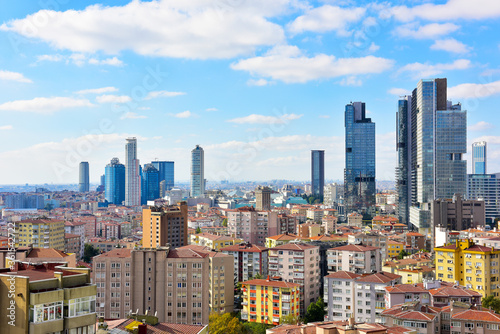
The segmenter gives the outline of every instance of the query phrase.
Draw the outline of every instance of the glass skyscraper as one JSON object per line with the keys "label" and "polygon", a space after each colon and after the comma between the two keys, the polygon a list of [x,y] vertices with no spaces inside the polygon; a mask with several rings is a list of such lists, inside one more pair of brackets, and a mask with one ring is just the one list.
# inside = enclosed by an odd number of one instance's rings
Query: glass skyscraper
{"label": "glass skyscraper", "polygon": [[204,150],[199,145],[195,145],[197,146],[191,151],[191,197],[203,196],[205,193],[204,165]]}
{"label": "glass skyscraper", "polygon": [[159,171],[151,164],[145,164],[142,170],[141,175],[142,175],[141,180],[141,204],[145,204],[149,201],[153,200],[158,199],[160,194],[159,187],[160,178]]}
{"label": "glass skyscraper", "polygon": [[375,196],[376,192],[375,179],[375,123],[370,118],[366,118],[365,112],[365,103],[361,102],[354,102],[345,106],[345,160],[344,181],[345,215],[355,211],[365,212],[375,206]]}
{"label": "glass skyscraper", "polygon": [[125,198],[125,165],[121,164],[118,158],[113,158],[109,164],[105,168],[105,198],[108,202],[108,203],[120,205],[124,202]]}
{"label": "glass skyscraper", "polygon": [[89,192],[89,163],[87,162],[80,162],[79,167],[79,192]]}
{"label": "glass skyscraper", "polygon": [[125,165],[126,171],[125,186],[126,184],[125,193],[125,205],[130,206],[136,206],[140,205],[141,201],[141,181],[139,160],[137,158],[137,141],[135,137],[131,138],[126,138],[127,142],[125,148]]}
{"label": "glass skyscraper", "polygon": [[411,131],[410,123],[411,115],[411,96],[405,96],[398,101],[398,111],[396,115],[396,147],[397,151],[398,165],[396,168],[396,189],[397,193],[396,198],[396,211],[399,221],[404,224],[409,224],[409,202],[411,198],[411,174],[409,170],[411,158],[411,152],[409,132]]}
{"label": "glass skyscraper", "polygon": [[485,174],[487,173],[486,164],[487,164],[486,157],[486,143],[487,142],[484,141],[480,142],[474,142],[472,145],[472,174]]}
{"label": "glass skyscraper", "polygon": [[159,171],[159,175],[160,181],[165,181],[165,191],[171,190],[174,186],[174,162],[172,161],[154,161],[150,163]]}
{"label": "glass skyscraper", "polygon": [[324,150],[311,150],[311,182],[312,194],[318,196],[323,196],[324,180]]}
{"label": "glass skyscraper", "polygon": [[486,221],[490,224],[494,224],[495,218],[500,218],[500,173],[493,174],[468,174],[467,198],[471,200],[484,200]]}

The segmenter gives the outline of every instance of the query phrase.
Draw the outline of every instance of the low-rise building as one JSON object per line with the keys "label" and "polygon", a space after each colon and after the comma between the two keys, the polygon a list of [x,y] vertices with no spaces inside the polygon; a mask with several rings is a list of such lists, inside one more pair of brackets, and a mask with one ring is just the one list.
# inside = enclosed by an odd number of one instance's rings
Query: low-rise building
{"label": "low-rise building", "polygon": [[265,245],[267,248],[271,248],[285,244],[295,240],[299,241],[300,240],[304,240],[295,235],[296,234],[283,233],[285,234],[281,234],[274,236],[267,237]]}
{"label": "low-rise building", "polygon": [[386,259],[388,255],[387,244],[389,239],[385,235],[373,232],[366,233],[358,233],[352,234],[348,236],[348,244],[360,245],[376,247],[380,249],[381,257],[382,261]]}
{"label": "low-rise building", "polygon": [[191,245],[205,246],[216,251],[220,251],[223,247],[231,246],[243,242],[243,240],[236,238],[228,236],[222,236],[216,235],[209,233],[204,232],[198,234],[190,235],[189,237]]}
{"label": "low-rise building", "polygon": [[64,252],[69,253],[75,253],[78,260],[81,259],[80,255],[81,243],[81,239],[80,235],[71,234],[69,233],[65,233],[65,247]]}

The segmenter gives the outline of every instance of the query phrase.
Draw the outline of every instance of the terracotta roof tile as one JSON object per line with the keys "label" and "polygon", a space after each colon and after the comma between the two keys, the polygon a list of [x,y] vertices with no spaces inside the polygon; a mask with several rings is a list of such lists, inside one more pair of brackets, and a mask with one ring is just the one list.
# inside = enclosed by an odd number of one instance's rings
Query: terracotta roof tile
{"label": "terracotta roof tile", "polygon": [[261,246],[250,244],[245,244],[247,243],[243,244],[239,244],[225,247],[220,250],[223,251],[244,252],[261,252],[266,251],[269,249],[268,248]]}
{"label": "terracotta roof tile", "polygon": [[381,249],[378,247],[367,246],[361,245],[344,245],[346,246],[342,246],[329,249],[331,250],[344,251],[350,251],[363,252]]}
{"label": "terracotta roof tile", "polygon": [[330,278],[347,279],[353,279],[361,276],[361,275],[354,273],[346,271],[338,271],[325,276],[325,278]]}
{"label": "terracotta roof tile", "polygon": [[467,310],[462,312],[452,315],[452,319],[467,320],[481,321],[490,322],[494,322],[499,323],[500,321],[500,315],[494,313],[490,311]]}
{"label": "terracotta roof tile", "polygon": [[377,272],[379,273],[370,274],[357,279],[356,282],[364,282],[383,283],[387,283],[400,278],[403,277],[399,275],[386,272]]}
{"label": "terracotta roof tile", "polygon": [[52,248],[33,248],[31,252],[25,257],[28,258],[32,258],[30,259],[37,258],[64,258],[70,255],[68,255],[68,254],[60,250],[59,250]]}
{"label": "terracotta roof tile", "polygon": [[319,249],[319,246],[314,246],[301,243],[287,243],[289,244],[285,244],[281,245],[271,248],[271,250],[289,250],[298,251],[310,249],[315,249],[313,248]]}
{"label": "terracotta roof tile", "polygon": [[108,258],[106,257],[115,258],[130,258],[132,249],[126,248],[115,248],[110,251],[96,256],[94,257],[97,258]]}

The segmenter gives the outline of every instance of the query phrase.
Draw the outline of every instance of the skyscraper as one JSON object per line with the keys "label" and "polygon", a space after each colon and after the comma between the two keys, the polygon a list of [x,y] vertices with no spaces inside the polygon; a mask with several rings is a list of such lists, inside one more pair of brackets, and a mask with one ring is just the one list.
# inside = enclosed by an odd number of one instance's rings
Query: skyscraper
{"label": "skyscraper", "polygon": [[355,211],[366,211],[375,205],[375,196],[376,192],[375,181],[375,123],[370,118],[366,118],[365,111],[365,103],[361,102],[355,102],[346,105],[345,110],[345,151],[346,157],[345,161],[344,180],[345,214]]}
{"label": "skyscraper", "polygon": [[141,182],[139,161],[137,158],[137,141],[135,137],[131,138],[126,138],[127,142],[125,148],[125,169],[126,173],[125,182],[125,205],[130,206],[137,206],[141,204]]}
{"label": "skyscraper", "polygon": [[160,182],[165,180],[165,189],[163,189],[163,191],[167,191],[171,190],[174,186],[174,162],[172,161],[154,161],[150,163],[159,171],[159,178]]}
{"label": "skyscraper", "polygon": [[199,145],[195,145],[197,146],[191,151],[191,197],[203,196],[205,192],[204,166],[204,151]]}
{"label": "skyscraper", "polygon": [[447,79],[430,79],[420,80],[411,97],[406,97],[399,102],[398,119],[398,166],[397,170],[398,194],[398,212],[401,218],[408,217],[408,210],[410,223],[422,233],[429,233],[431,228],[431,203],[436,199],[443,199],[452,198],[454,194],[466,194],[466,161],[461,159],[466,150],[466,111],[462,111],[460,104],[452,105],[451,101],[447,101]]}
{"label": "skyscraper", "polygon": [[141,190],[141,204],[145,204],[149,201],[153,200],[158,199],[160,194],[159,187],[160,182],[159,181],[159,171],[151,164],[145,164],[142,170],[141,185],[142,189]]}
{"label": "skyscraper", "polygon": [[486,153],[487,145],[485,141],[481,141],[483,142],[474,142],[472,145],[472,174],[486,174],[487,172],[486,165],[487,167]]}
{"label": "skyscraper", "polygon": [[121,205],[125,199],[125,165],[121,164],[118,158],[114,157],[111,161],[105,168],[105,199],[110,203],[114,204]]}
{"label": "skyscraper", "polygon": [[311,182],[312,194],[316,196],[323,196],[324,180],[324,150],[311,150]]}
{"label": "skyscraper", "polygon": [[263,210],[270,210],[271,208],[271,189],[268,187],[262,186],[258,186],[255,191],[256,201],[256,210],[260,211]]}
{"label": "skyscraper", "polygon": [[81,162],[79,165],[79,191],[82,192],[88,192],[89,190],[89,163],[87,162]]}

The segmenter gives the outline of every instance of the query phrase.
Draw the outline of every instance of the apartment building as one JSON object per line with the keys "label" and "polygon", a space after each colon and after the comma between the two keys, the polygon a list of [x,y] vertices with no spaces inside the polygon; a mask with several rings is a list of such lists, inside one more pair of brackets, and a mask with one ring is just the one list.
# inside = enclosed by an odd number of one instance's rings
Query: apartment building
{"label": "apartment building", "polygon": [[435,256],[436,278],[445,281],[454,283],[455,282],[480,293],[485,297],[492,295],[496,297],[500,294],[500,249],[477,245],[471,239],[462,239],[453,244],[436,247],[434,248]]}
{"label": "apartment building", "polygon": [[403,237],[405,242],[407,246],[412,249],[417,250],[426,249],[426,238],[424,235],[417,232],[408,232],[403,235]]}
{"label": "apartment building", "polygon": [[381,314],[385,307],[385,288],[392,285],[400,282],[401,276],[389,273],[382,272],[378,273],[361,275],[350,272],[340,271],[325,276],[324,281],[324,301],[328,308],[327,317],[328,320],[344,320],[353,317],[357,322],[378,323],[382,322]]}
{"label": "apartment building", "polygon": [[284,281],[297,283],[300,286],[301,298],[300,308],[301,314],[304,314],[307,308],[311,303],[316,302],[320,296],[321,282],[321,274],[319,264],[320,258],[319,247],[300,243],[289,243],[287,244],[278,246],[269,250],[269,275],[272,277],[281,277]]}
{"label": "apartment building", "polygon": [[233,256],[234,260],[234,280],[237,282],[241,282],[246,281],[258,275],[264,277],[268,275],[268,249],[262,246],[259,246],[248,243],[241,243],[241,244],[225,247],[221,249],[222,253]]}
{"label": "apartment building", "polygon": [[336,232],[336,227],[338,222],[338,218],[332,215],[327,215],[322,218],[322,223],[324,231],[324,233],[329,234],[335,234]]}
{"label": "apartment building", "polygon": [[274,236],[267,237],[266,240],[265,246],[268,248],[272,248],[281,245],[286,244],[292,241],[296,240],[300,240],[301,239],[297,236],[298,235],[285,233],[286,234],[281,234]]}
{"label": "apartment building", "polygon": [[[90,283],[90,270],[86,268],[71,268],[62,263],[41,263],[37,264],[16,262],[14,270],[10,272],[10,268],[0,269],[0,296],[0,324],[1,332],[7,334],[77,333],[88,334],[93,334],[96,321],[95,306],[96,286]],[[13,321],[14,327],[8,323]],[[14,314],[13,318],[8,316]]]}
{"label": "apartment building", "polygon": [[188,209],[186,201],[181,201],[178,205],[150,206],[143,209],[143,214],[142,218],[143,224],[143,247],[147,247],[152,248],[168,246],[172,248],[181,247],[188,244],[187,233],[187,228],[188,218],[187,213]]}
{"label": "apartment building", "polygon": [[83,222],[70,222],[66,221],[64,225],[65,234],[66,233],[67,233],[80,236],[80,247],[78,259],[79,257],[79,259],[83,257],[84,248],[85,240],[85,223]]}
{"label": "apartment building", "polygon": [[388,250],[387,248],[388,244],[388,240],[387,236],[382,234],[370,232],[371,233],[358,233],[352,234],[348,236],[348,244],[355,245],[362,245],[367,246],[376,247],[380,249],[381,259],[384,260],[388,257]]}
{"label": "apartment building", "polygon": [[28,220],[22,220],[15,223],[15,231],[16,247],[20,247],[33,245],[33,247],[48,248],[53,248],[64,251],[65,242],[64,241],[64,221],[48,219],[30,219]]}
{"label": "apartment building", "polygon": [[378,247],[359,245],[347,245],[343,246],[332,248],[327,251],[328,272],[345,271],[353,272],[358,274],[375,272],[379,272],[381,269],[381,253]]}
{"label": "apartment building", "polygon": [[296,227],[299,223],[299,219],[295,216],[294,215],[278,214],[278,227],[277,234],[283,234],[287,233],[291,234],[295,233],[296,229]]}
{"label": "apartment building", "polygon": [[324,233],[324,229],[323,225],[315,223],[302,223],[304,224],[299,224],[297,227],[297,236],[300,238],[308,238],[323,235]]}
{"label": "apartment building", "polygon": [[190,235],[189,239],[191,245],[205,246],[216,251],[220,251],[222,248],[233,245],[243,242],[242,240],[233,237],[221,235],[216,235],[209,233],[204,232],[202,233]]}
{"label": "apartment building", "polygon": [[397,257],[400,253],[402,251],[406,249],[405,245],[404,243],[389,239],[388,241],[387,239],[387,258],[393,258]]}
{"label": "apartment building", "polygon": [[265,243],[265,238],[269,236],[278,235],[278,213],[274,211],[257,211],[252,207],[242,207],[237,209],[226,210],[226,213],[228,221],[228,231],[231,236],[253,244],[263,246]]}
{"label": "apartment building", "polygon": [[64,251],[67,253],[75,253],[78,260],[79,258],[80,260],[81,239],[80,235],[65,233],[65,244]]}
{"label": "apartment building", "polygon": [[250,322],[278,325],[282,317],[291,315],[297,317],[300,315],[300,289],[299,285],[294,283],[281,281],[274,281],[269,279],[255,279],[248,281],[242,282],[243,300],[242,304],[243,308],[241,315],[242,320],[246,320]]}

